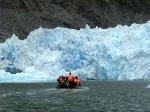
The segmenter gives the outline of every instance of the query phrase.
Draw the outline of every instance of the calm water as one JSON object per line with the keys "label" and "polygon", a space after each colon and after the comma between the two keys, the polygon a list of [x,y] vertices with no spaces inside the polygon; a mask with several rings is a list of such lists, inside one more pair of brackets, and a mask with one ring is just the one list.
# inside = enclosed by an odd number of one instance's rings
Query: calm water
{"label": "calm water", "polygon": [[79,90],[75,89],[70,90],[66,89],[58,89],[60,90],[55,89],[56,84],[52,83],[32,84],[0,84],[0,111],[3,112],[150,112],[150,89],[146,89],[145,86],[149,84],[150,84],[150,82],[142,81],[132,81],[134,82],[129,81],[124,82],[120,81],[121,82],[105,81],[85,81],[81,83],[84,87],[85,88]]}

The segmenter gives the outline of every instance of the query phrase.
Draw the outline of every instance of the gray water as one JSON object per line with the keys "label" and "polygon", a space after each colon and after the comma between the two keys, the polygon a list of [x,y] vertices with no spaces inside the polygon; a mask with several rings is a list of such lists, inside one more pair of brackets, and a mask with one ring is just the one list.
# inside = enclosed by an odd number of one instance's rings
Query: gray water
{"label": "gray water", "polygon": [[150,83],[150,82],[146,81],[92,81],[84,81],[83,83],[82,81],[83,88],[81,89],[58,89],[60,90],[55,89],[56,84],[54,83],[50,83],[18,84],[0,84],[0,112],[150,112],[150,89],[144,87]]}

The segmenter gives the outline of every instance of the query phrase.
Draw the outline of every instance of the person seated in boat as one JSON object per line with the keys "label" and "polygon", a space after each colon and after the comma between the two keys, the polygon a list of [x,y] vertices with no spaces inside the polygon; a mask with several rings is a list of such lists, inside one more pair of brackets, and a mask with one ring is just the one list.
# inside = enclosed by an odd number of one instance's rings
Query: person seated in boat
{"label": "person seated in boat", "polygon": [[67,80],[69,84],[70,87],[72,87],[74,83],[74,78],[71,72],[68,74]]}
{"label": "person seated in boat", "polygon": [[65,87],[65,78],[62,74],[62,76],[59,76],[58,80],[57,78],[57,81],[59,85],[59,86],[64,87]]}
{"label": "person seated in boat", "polygon": [[78,75],[74,78],[75,85],[80,86],[80,79]]}
{"label": "person seated in boat", "polygon": [[66,79],[64,75],[61,76],[64,81]]}

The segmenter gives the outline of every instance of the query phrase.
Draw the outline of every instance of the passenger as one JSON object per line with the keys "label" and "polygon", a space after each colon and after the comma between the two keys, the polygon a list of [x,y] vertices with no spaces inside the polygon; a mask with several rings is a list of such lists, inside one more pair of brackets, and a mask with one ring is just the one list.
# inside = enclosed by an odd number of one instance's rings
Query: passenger
{"label": "passenger", "polygon": [[73,77],[71,73],[71,71],[68,76],[68,81],[73,81]]}
{"label": "passenger", "polygon": [[78,79],[77,78],[77,75],[74,79],[74,82],[76,86],[77,84],[78,80],[77,82]]}
{"label": "passenger", "polygon": [[65,77],[63,75],[61,76],[64,81],[65,79]]}
{"label": "passenger", "polygon": [[77,85],[80,86],[80,79],[78,75],[76,76],[77,78]]}
{"label": "passenger", "polygon": [[61,86],[65,86],[65,78],[61,76],[60,80],[60,84]]}
{"label": "passenger", "polygon": [[74,85],[74,79],[71,73],[72,72],[70,72],[67,79],[68,81],[68,87],[71,87],[71,89]]}

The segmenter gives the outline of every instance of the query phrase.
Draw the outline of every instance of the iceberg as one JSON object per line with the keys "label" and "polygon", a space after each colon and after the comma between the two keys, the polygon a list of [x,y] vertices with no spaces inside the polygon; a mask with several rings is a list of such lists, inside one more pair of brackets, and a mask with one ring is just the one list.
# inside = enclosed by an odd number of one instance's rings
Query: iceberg
{"label": "iceberg", "polygon": [[[0,44],[0,82],[38,82],[55,81],[58,76],[62,74],[66,74],[70,71],[75,75],[79,75],[83,79],[117,80],[131,80],[146,79],[150,79],[150,22],[143,24],[133,24],[130,26],[123,26],[119,25],[114,28],[103,29],[97,27],[92,29],[88,25],[83,29],[78,30],[58,27],[53,29],[40,28],[36,29],[29,34],[25,40],[21,40],[14,34],[8,39],[3,43]],[[5,70],[9,67],[14,67],[19,69],[23,72],[20,73],[12,74]]]}

